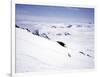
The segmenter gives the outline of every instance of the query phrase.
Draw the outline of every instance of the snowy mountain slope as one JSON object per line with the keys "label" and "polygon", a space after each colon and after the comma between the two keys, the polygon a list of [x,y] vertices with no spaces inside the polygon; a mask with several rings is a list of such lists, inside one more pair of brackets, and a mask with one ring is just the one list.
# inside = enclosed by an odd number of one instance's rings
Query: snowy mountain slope
{"label": "snowy mountain slope", "polygon": [[[93,31],[90,32],[90,31],[84,29],[82,29],[86,31],[84,32],[85,31],[80,32],[80,30],[75,30],[78,28],[70,29],[64,29],[60,28],[56,29],[50,28],[52,26],[44,26],[43,28],[39,29],[39,35],[42,35],[40,34],[45,33],[50,39],[49,41],[48,39],[32,34],[31,30],[30,32],[25,29],[17,28],[16,29],[16,72],[27,72],[40,71],[44,71],[59,70],[57,71],[63,70],[74,69],[78,69],[93,68],[94,66],[94,58],[93,51],[94,53],[93,39]],[[63,47],[56,42],[57,41],[61,41],[65,43],[66,45],[66,47]],[[66,38],[65,35],[62,35],[65,31],[67,31],[72,35],[68,35]],[[61,35],[62,36],[56,35],[57,33],[61,32]],[[50,32],[49,34],[47,33]],[[70,53],[70,57],[69,55]]]}
{"label": "snowy mountain slope", "polygon": [[[38,36],[34,35],[31,33],[27,32],[27,31],[22,29],[22,30],[18,28],[16,28],[16,69],[17,67],[16,71],[20,71],[22,69],[23,72],[25,70],[20,67],[21,65],[23,68],[24,64],[19,64],[22,63],[27,62],[23,60],[25,59],[27,59],[28,56],[33,58],[32,63],[34,62],[34,57],[37,61],[38,59],[41,64],[38,65],[40,65],[44,63],[44,64],[49,65],[54,67],[55,66],[60,67],[62,66],[69,61],[68,53],[67,49],[64,48],[57,43],[52,41],[50,41],[44,38],[42,38]],[[31,67],[31,63],[26,63],[29,64]],[[37,64],[34,66],[38,67]],[[20,61],[21,59],[19,58],[22,58],[22,61]],[[26,58],[25,57],[26,55]]]}

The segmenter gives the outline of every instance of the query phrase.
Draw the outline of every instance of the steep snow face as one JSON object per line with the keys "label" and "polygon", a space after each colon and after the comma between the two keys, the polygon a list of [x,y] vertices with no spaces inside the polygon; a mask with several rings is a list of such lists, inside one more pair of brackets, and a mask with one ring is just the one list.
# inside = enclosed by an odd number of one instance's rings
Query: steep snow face
{"label": "steep snow face", "polygon": [[[16,71],[17,73],[26,72],[43,71],[58,71],[72,69],[82,69],[93,68],[94,66],[94,37],[92,28],[85,28],[87,27],[77,28],[72,26],[71,28],[64,28],[60,26],[55,26],[59,28],[55,28],[54,26],[51,26],[47,25],[49,26],[44,26],[40,29],[39,27],[38,31],[40,36],[43,32],[44,33],[51,39],[48,39],[32,34],[32,32],[25,29],[17,28],[16,29]],[[57,43],[56,41],[58,41],[63,42],[66,46],[64,47]],[[70,33],[65,36],[64,32]],[[60,35],[59,33],[60,31]]]}
{"label": "steep snow face", "polygon": [[50,67],[54,68],[56,67],[60,67],[58,68],[65,66],[63,65],[69,62],[68,52],[67,49],[61,46],[56,42],[50,41],[48,39],[42,38],[38,36],[34,35],[26,30],[16,28],[16,72],[20,72],[31,71],[29,72],[33,71],[40,70],[43,68],[45,69],[48,68],[52,69]]}

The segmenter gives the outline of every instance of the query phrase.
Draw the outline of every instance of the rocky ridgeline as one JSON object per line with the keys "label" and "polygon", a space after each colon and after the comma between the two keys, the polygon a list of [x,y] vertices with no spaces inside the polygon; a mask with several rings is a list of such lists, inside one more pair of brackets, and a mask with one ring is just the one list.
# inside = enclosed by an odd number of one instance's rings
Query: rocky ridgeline
{"label": "rocky ridgeline", "polygon": [[[39,29],[34,30],[32,31],[28,28],[24,27],[26,28],[21,27],[17,25],[16,26],[15,24],[16,28],[20,28],[28,31],[29,32],[30,32],[35,35],[49,39],[50,39],[48,35],[49,33],[50,35],[50,32],[44,33],[46,32],[41,33],[40,34]],[[60,33],[60,32],[55,34],[58,36],[63,36],[61,35],[68,36],[72,34],[68,32]],[[72,26],[73,25],[69,25],[68,27],[67,25],[67,28],[71,28]],[[54,29],[58,28],[55,26],[51,26],[51,28],[56,28]],[[60,26],[60,28],[65,28],[61,26]]]}

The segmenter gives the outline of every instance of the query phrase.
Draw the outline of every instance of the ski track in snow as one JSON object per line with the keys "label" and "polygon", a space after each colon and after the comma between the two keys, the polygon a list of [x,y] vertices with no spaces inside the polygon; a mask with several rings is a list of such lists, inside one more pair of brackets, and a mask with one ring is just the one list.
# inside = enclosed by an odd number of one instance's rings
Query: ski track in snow
{"label": "ski track in snow", "polygon": [[[31,26],[23,24],[24,25],[18,24],[18,26],[20,27],[16,28],[16,71],[17,73],[24,72],[49,71],[58,71],[72,69],[81,69],[94,68],[94,30],[93,26],[91,27],[85,26],[79,27],[71,25],[71,27],[64,25],[62,27],[62,24],[42,24],[42,26],[39,22],[39,24],[31,25]],[[56,41],[60,41],[67,45],[64,47],[57,43]],[[31,34],[38,29],[38,33],[36,33],[40,35],[37,35]],[[48,38],[45,36],[47,36],[51,39],[46,39]],[[87,24],[82,24],[85,25]],[[44,36],[43,34],[44,32]]]}

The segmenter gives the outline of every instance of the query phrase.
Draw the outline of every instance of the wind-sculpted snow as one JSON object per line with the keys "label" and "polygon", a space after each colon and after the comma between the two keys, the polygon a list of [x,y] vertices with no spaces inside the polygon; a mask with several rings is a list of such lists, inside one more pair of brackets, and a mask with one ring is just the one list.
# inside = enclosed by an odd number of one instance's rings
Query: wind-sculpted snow
{"label": "wind-sculpted snow", "polygon": [[94,68],[94,28],[93,24],[60,24],[36,23],[38,24],[34,23],[36,24],[16,24],[16,72],[25,72],[42,71],[59,71],[71,69],[81,69]]}

